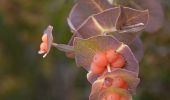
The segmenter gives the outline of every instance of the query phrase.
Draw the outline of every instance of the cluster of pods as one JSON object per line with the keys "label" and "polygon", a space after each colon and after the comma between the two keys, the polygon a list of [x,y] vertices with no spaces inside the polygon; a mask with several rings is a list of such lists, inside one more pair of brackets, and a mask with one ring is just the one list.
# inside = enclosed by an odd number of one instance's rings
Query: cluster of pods
{"label": "cluster of pods", "polygon": [[87,72],[87,79],[92,85],[91,93],[88,100],[132,100],[132,95],[135,94],[136,89],[140,81],[138,77],[139,71],[139,63],[143,55],[143,51],[142,44],[139,37],[139,33],[144,29],[147,24],[149,15],[148,10],[137,10],[133,8],[126,7],[119,5],[115,5],[112,0],[78,0],[72,9],[68,18],[68,23],[73,34],[68,44],[61,44],[53,43],[53,39],[52,32],[53,27],[51,25],[45,30],[43,35],[39,53],[44,54],[43,58],[49,53],[51,46],[53,46],[62,51],[66,52],[66,55],[70,58],[75,58],[77,66],[82,66]]}

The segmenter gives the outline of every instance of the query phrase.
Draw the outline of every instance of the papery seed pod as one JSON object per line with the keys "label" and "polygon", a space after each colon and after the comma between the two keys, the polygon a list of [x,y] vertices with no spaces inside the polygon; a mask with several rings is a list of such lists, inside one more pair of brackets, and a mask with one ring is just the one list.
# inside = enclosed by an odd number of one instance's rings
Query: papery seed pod
{"label": "papery seed pod", "polygon": [[[93,82],[91,94],[92,94],[96,91],[98,91],[102,89],[103,87],[103,83],[105,82],[105,78],[109,77],[110,78],[114,80],[115,77],[120,77],[125,80],[126,83],[127,81],[128,86],[128,90],[131,94],[135,94],[136,90],[137,87],[140,81],[140,79],[138,77],[137,73],[132,72],[124,69],[112,69],[112,72],[108,73],[107,70],[104,74],[97,78],[98,79]],[[114,87],[113,85],[112,87]]]}
{"label": "papery seed pod", "polygon": [[52,33],[53,28],[50,24],[45,30],[43,35],[42,38],[43,43],[41,44],[45,44],[40,47],[45,46],[47,46],[45,48],[47,49],[43,50],[42,49],[41,47],[38,53],[40,54],[44,54],[43,57],[45,58],[49,52],[51,48],[53,42],[53,38]]}
{"label": "papery seed pod", "polygon": [[[98,99],[95,100],[101,100],[99,99],[104,98],[108,96],[108,95],[112,95],[112,93],[116,94],[120,97],[115,97],[117,98],[113,97],[118,100],[122,100],[122,98],[125,98],[125,100],[132,100],[132,98],[131,94],[128,94],[130,93],[126,90],[118,88],[108,88],[104,90],[102,90],[99,94]],[[111,98],[112,99],[108,98],[111,100],[115,100]]]}
{"label": "papery seed pod", "polygon": [[75,38],[74,42],[75,52],[75,56],[76,62],[78,66],[82,66],[87,70],[89,71],[91,63],[92,63],[94,55],[98,52],[105,52],[107,50],[112,48],[116,50],[121,46],[121,43],[115,38],[111,36],[94,36],[96,37],[92,37],[88,39]]}
{"label": "papery seed pod", "polygon": [[[94,55],[98,52],[104,52],[110,49],[114,49],[115,50],[123,56],[126,62],[125,66],[123,68],[136,73],[139,73],[139,66],[138,62],[132,52],[128,46],[118,41],[115,37],[111,36],[97,36],[87,39],[75,38],[74,44],[75,50],[75,55],[76,63],[78,66],[82,66],[84,68],[91,73],[86,77],[89,78],[89,76],[96,76],[95,74],[90,72],[90,66],[93,60]],[[91,82],[90,79],[89,81]]]}
{"label": "papery seed pod", "polygon": [[[103,89],[99,90],[101,91],[95,92],[89,96],[89,100],[116,100],[114,99],[118,100],[116,99],[120,100],[123,100],[120,98],[127,98],[124,100],[132,100],[132,96],[131,95],[127,90],[119,88],[115,88],[109,87],[110,88]],[[110,96],[112,94],[117,94],[118,98],[117,99],[115,97],[107,99],[105,98],[108,98],[109,94]]]}
{"label": "papery seed pod", "polygon": [[40,54],[44,54],[43,57],[44,59],[50,51],[52,46],[53,46],[60,50],[60,51],[67,52],[65,53],[70,52],[74,52],[74,47],[69,45],[61,44],[53,43],[53,37],[52,33],[53,29],[53,26],[49,25],[45,30],[43,34],[41,40],[42,38],[42,43],[40,45],[40,50],[37,52]]}

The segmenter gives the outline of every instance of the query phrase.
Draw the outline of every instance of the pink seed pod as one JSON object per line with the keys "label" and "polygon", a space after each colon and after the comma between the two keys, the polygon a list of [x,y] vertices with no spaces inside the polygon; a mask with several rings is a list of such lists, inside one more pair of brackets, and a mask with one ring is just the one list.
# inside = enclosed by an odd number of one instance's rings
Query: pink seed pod
{"label": "pink seed pod", "polygon": [[44,53],[47,53],[48,49],[48,47],[47,43],[43,42],[40,44],[40,51]]}
{"label": "pink seed pod", "polygon": [[113,49],[109,49],[111,50],[106,51],[106,56],[109,63],[111,63],[115,61],[118,57],[118,53]]}
{"label": "pink seed pod", "polygon": [[125,66],[125,62],[126,62],[123,56],[122,55],[118,55],[117,59],[111,63],[111,66],[115,68],[123,68]]}
{"label": "pink seed pod", "polygon": [[105,68],[105,67],[98,66],[96,63],[92,63],[91,65],[91,69],[92,73],[97,74],[102,74],[104,72]]}
{"label": "pink seed pod", "polygon": [[107,60],[105,52],[99,52],[97,53],[96,53],[93,59],[93,61],[97,66],[102,67],[106,67],[108,63],[107,64]]}
{"label": "pink seed pod", "polygon": [[48,42],[48,38],[47,34],[43,34],[42,39],[43,42]]}
{"label": "pink seed pod", "polygon": [[43,33],[41,40],[42,38],[42,43],[40,45],[40,50],[37,52],[40,54],[44,54],[43,57],[44,59],[46,57],[50,50],[53,42],[53,38],[52,34],[53,26],[50,25],[45,29],[44,34]]}

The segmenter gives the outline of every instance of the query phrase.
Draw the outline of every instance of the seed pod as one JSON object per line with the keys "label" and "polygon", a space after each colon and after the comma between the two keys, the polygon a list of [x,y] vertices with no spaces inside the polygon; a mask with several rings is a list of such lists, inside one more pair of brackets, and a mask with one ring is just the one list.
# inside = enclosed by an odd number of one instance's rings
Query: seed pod
{"label": "seed pod", "polygon": [[[53,42],[53,38],[52,33],[53,27],[49,25],[45,30],[43,36],[42,37],[42,41],[46,44],[43,46],[47,49],[45,51],[45,52],[40,50],[38,53],[40,54],[44,54],[43,57],[47,57],[46,56],[49,52],[51,48]],[[45,46],[46,45],[46,47]]]}
{"label": "seed pod", "polygon": [[[120,77],[126,82],[128,86],[128,90],[131,94],[135,94],[136,90],[137,87],[140,81],[140,79],[138,77],[137,73],[132,72],[124,69],[112,69],[112,72],[108,73],[109,72],[105,72],[102,76],[98,77],[96,81],[93,82],[91,94],[92,94],[96,91],[98,91],[103,88],[103,83],[105,82],[105,78],[109,77],[110,78],[114,81],[114,78],[119,77]],[[115,84],[111,84],[113,85]],[[113,87],[115,86],[111,86]]]}
{"label": "seed pod", "polygon": [[[96,37],[92,37],[88,39],[86,39],[76,38],[74,42],[75,50],[75,55],[76,63],[78,66],[82,66],[84,68],[88,71],[90,72],[90,67],[93,60],[94,55],[98,52],[104,52],[110,49],[114,49],[115,50],[123,56],[126,62],[126,64],[123,68],[136,73],[138,74],[139,72],[139,66],[138,62],[132,52],[128,46],[120,42],[115,38],[111,36],[94,36]],[[96,79],[96,75],[93,73],[89,73],[87,77],[90,82],[92,83],[94,82],[90,80],[94,78],[90,78],[92,77],[95,77]]]}

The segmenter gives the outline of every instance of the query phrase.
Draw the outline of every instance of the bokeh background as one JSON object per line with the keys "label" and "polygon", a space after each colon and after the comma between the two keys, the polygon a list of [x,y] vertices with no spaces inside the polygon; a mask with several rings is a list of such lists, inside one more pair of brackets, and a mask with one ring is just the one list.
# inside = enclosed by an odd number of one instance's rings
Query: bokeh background
{"label": "bokeh background", "polygon": [[[74,3],[74,0],[0,0],[0,100],[88,100],[89,95],[91,86],[86,79],[86,71],[82,68],[77,68],[74,59],[70,59],[66,57],[64,53],[59,51],[56,49],[52,49],[48,56],[44,60],[40,54],[39,56],[37,52],[39,49],[39,45],[41,42],[41,36],[45,28],[50,24],[54,26],[54,41],[58,43],[67,43],[72,34],[69,28],[66,20],[69,13]],[[162,5],[162,9],[158,6],[153,5],[149,7],[156,11],[160,11],[165,16],[152,15],[154,16],[158,16],[157,22],[151,25],[157,25],[158,29],[152,31],[152,27],[150,26],[151,33],[145,31],[141,36],[145,50],[145,54],[143,59],[140,65],[140,74],[141,82],[134,97],[134,100],[170,100],[170,0],[163,0],[159,3]],[[147,7],[146,5],[149,4],[149,1],[156,1],[154,0],[142,0],[144,1],[143,5]],[[164,20],[163,24],[160,22],[163,18]],[[150,2],[151,5],[155,3]]]}

